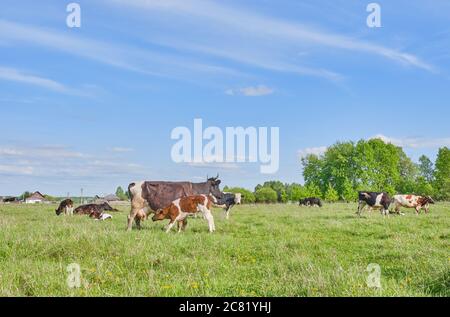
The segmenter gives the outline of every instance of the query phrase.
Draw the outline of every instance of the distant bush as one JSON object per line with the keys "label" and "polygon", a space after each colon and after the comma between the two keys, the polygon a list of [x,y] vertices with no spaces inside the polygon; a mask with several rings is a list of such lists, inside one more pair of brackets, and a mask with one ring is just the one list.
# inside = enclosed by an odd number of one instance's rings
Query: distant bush
{"label": "distant bush", "polygon": [[268,187],[264,187],[259,189],[255,192],[256,202],[261,203],[276,203],[278,200],[278,195],[276,191]]}

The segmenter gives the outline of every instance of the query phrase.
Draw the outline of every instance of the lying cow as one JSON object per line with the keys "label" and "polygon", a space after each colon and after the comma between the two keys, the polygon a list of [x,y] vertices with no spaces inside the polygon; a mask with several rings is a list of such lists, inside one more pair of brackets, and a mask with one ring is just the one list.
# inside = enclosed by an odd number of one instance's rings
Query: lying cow
{"label": "lying cow", "polygon": [[219,207],[223,207],[225,210],[226,215],[226,219],[228,220],[230,215],[231,209],[236,205],[240,205],[242,200],[242,194],[238,193],[224,193],[222,198],[220,199],[216,199],[216,203],[214,204]]}
{"label": "lying cow", "polygon": [[309,206],[316,207],[314,206],[321,207],[323,206],[322,201],[318,198],[312,197],[310,198],[306,198],[299,201],[299,205],[302,206]]}
{"label": "lying cow", "polygon": [[211,210],[214,200],[212,197],[204,195],[191,196],[183,197],[172,202],[168,207],[158,210],[152,218],[153,221],[158,221],[166,219],[170,219],[170,222],[166,232],[169,233],[177,222],[178,227],[178,232],[185,231],[187,224],[187,218],[200,212],[208,222],[209,226],[209,230],[212,234],[216,230],[215,228],[214,219]]}
{"label": "lying cow", "polygon": [[372,209],[381,209],[381,214],[385,216],[389,216],[389,207],[392,201],[387,193],[369,192],[360,191],[358,194],[359,198],[358,212],[356,213],[361,216],[363,209],[367,205]]}
{"label": "lying cow", "polygon": [[415,208],[417,216],[423,207],[425,209],[425,213],[429,213],[429,204],[435,204],[434,200],[429,196],[406,195],[395,195],[393,199],[394,208],[395,212],[401,214],[400,209],[401,207],[410,208]]}
{"label": "lying cow", "polygon": [[[113,208],[106,202],[105,202],[101,204],[89,204],[80,206],[75,209],[74,212],[77,215],[87,215],[91,218],[97,219],[100,220],[104,220],[105,214],[104,216],[104,211],[117,211],[119,210]],[[109,216],[111,215],[106,215]]]}
{"label": "lying cow", "polygon": [[66,199],[61,202],[59,206],[55,211],[57,216],[61,215],[63,212],[66,216],[67,215],[73,216],[74,210],[74,204],[72,200],[70,199]]}

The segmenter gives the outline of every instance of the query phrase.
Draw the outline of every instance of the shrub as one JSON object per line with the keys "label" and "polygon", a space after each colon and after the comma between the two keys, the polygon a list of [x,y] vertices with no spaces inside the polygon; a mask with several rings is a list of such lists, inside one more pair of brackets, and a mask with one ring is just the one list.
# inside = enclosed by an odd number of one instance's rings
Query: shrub
{"label": "shrub", "polygon": [[265,187],[258,189],[255,194],[256,202],[261,203],[276,203],[278,200],[278,196],[277,192],[272,189],[267,187]]}

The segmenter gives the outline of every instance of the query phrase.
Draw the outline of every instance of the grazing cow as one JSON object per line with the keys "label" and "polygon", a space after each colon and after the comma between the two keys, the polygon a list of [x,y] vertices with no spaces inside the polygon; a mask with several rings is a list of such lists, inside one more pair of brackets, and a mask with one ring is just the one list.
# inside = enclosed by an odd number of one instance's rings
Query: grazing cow
{"label": "grazing cow", "polygon": [[215,230],[214,218],[211,212],[211,207],[214,202],[214,197],[203,195],[197,195],[193,196],[183,197],[173,201],[168,207],[158,210],[152,218],[153,221],[158,221],[166,219],[170,219],[170,222],[166,232],[169,233],[177,222],[178,228],[178,232],[185,231],[187,224],[187,218],[200,212],[202,213],[204,218],[208,221],[209,226],[209,230],[212,234]]}
{"label": "grazing cow", "polygon": [[322,201],[318,198],[312,197],[310,198],[306,198],[299,201],[299,205],[302,206],[309,206],[316,207],[314,206],[321,207],[323,206]]}
{"label": "grazing cow", "polygon": [[87,215],[91,218],[98,219],[102,219],[103,215],[104,215],[104,211],[117,211],[119,210],[113,208],[106,202],[105,202],[101,204],[89,204],[80,206],[75,209],[74,212],[77,215]]}
{"label": "grazing cow", "polygon": [[228,221],[229,217],[232,207],[236,205],[240,205],[242,200],[242,194],[238,193],[234,194],[235,193],[224,193],[222,198],[216,200],[218,201],[214,204],[225,209],[226,217]]}
{"label": "grazing cow", "polygon": [[149,212],[155,212],[170,205],[174,200],[184,197],[198,195],[211,195],[218,199],[222,198],[223,194],[220,190],[219,186],[221,183],[218,176],[214,178],[208,178],[206,182],[202,183],[178,182],[160,182],[144,181],[131,183],[128,188],[131,199],[131,209],[130,214],[128,217],[128,231],[132,230],[133,221],[135,221],[138,229],[141,229],[141,220],[146,219]]}
{"label": "grazing cow", "polygon": [[361,216],[363,208],[367,205],[373,209],[381,209],[381,213],[385,216],[389,216],[389,207],[392,201],[387,193],[367,192],[361,191],[357,194],[359,195],[358,215]]}
{"label": "grazing cow", "polygon": [[425,209],[425,213],[429,213],[429,204],[435,204],[434,200],[429,196],[406,195],[395,195],[393,199],[394,206],[395,212],[401,214],[400,209],[401,207],[410,208],[415,208],[417,216],[423,207]]}
{"label": "grazing cow", "polygon": [[57,216],[61,215],[63,212],[66,216],[67,215],[73,216],[74,210],[74,204],[72,200],[70,199],[66,199],[61,202],[58,208],[58,209],[55,210]]}

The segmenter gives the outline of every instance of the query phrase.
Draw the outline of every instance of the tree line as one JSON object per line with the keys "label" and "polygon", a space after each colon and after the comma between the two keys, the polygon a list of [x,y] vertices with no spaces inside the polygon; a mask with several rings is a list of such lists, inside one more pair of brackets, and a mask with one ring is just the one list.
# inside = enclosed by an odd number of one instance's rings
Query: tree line
{"label": "tree line", "polygon": [[402,148],[378,139],[372,139],[355,142],[338,142],[328,148],[323,155],[310,154],[301,159],[301,165],[303,169],[304,185],[295,183],[291,184],[286,184],[279,181],[272,181],[257,185],[253,192],[242,188],[231,188],[225,187],[223,191],[244,193],[244,203],[284,203],[310,197],[318,197],[330,202],[343,201],[351,202],[357,200],[358,190],[386,192],[392,195],[399,193],[406,194],[429,195],[438,200],[450,200],[450,150],[446,147],[440,148],[435,163],[425,155],[420,156],[418,163],[414,163],[405,153]]}

